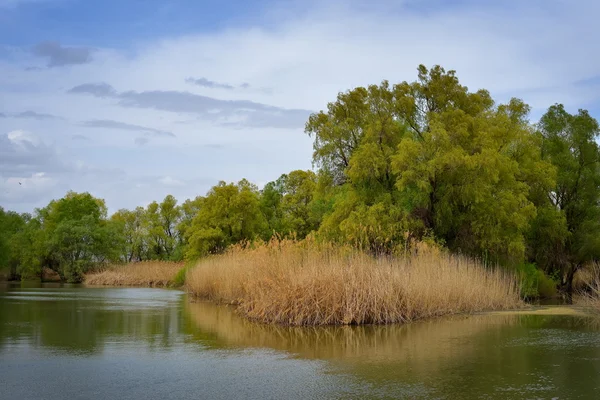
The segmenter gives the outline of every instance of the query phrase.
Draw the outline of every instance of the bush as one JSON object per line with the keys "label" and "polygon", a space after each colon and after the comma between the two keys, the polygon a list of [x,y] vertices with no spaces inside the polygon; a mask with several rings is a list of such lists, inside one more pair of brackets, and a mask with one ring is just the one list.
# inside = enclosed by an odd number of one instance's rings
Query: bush
{"label": "bush", "polygon": [[521,297],[526,299],[537,298],[550,298],[556,295],[557,291],[556,286],[556,282],[549,277],[532,263],[524,263],[516,266],[515,269],[516,274],[520,281],[520,289]]}
{"label": "bush", "polygon": [[180,269],[176,274],[173,279],[171,286],[174,287],[181,287],[185,285],[186,280],[186,276],[189,269],[195,265],[193,264],[187,264],[187,265]]}

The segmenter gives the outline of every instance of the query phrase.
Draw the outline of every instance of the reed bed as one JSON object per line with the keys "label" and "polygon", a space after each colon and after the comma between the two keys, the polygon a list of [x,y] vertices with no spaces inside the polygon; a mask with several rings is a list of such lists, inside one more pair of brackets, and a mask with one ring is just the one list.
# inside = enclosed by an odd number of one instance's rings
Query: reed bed
{"label": "reed bed", "polygon": [[522,306],[517,279],[499,269],[487,269],[470,259],[423,246],[410,257],[391,258],[385,257],[375,258],[351,248],[322,245],[307,241],[298,242],[283,240],[248,247],[234,246],[224,254],[205,259],[187,273],[186,284],[189,292],[199,298],[236,305],[239,312],[248,317],[263,322],[297,326],[308,325],[333,325],[401,323],[452,314],[512,309]]}
{"label": "reed bed", "polygon": [[600,313],[600,264],[596,263],[592,263],[583,270],[578,271],[576,282],[575,286],[579,288],[576,303],[592,310],[593,311]]}
{"label": "reed bed", "polygon": [[159,261],[147,261],[145,262],[139,262],[122,265],[116,265],[110,266],[102,271],[86,275],[84,283],[88,285],[127,286],[156,287],[166,287],[171,286],[175,275],[184,267],[183,263]]}

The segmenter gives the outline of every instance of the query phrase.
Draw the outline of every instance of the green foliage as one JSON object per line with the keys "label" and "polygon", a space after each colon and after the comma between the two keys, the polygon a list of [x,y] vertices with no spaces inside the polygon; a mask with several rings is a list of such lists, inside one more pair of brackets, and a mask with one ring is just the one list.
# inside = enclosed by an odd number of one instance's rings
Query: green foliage
{"label": "green foliage", "polygon": [[191,225],[186,232],[188,243],[186,254],[186,258],[193,259],[209,254],[222,251],[229,245],[242,241],[256,239],[267,227],[267,221],[261,212],[260,201],[260,195],[257,187],[246,180],[242,180],[236,184],[228,184],[221,181],[217,186],[213,187],[203,200],[199,211],[192,221]]}
{"label": "green foliage", "polygon": [[268,239],[274,234],[284,237],[293,237],[301,239],[318,228],[320,221],[317,215],[313,213],[313,199],[317,184],[317,175],[311,171],[296,170],[282,176],[276,181],[267,183],[260,194],[260,208],[267,222],[268,228],[263,235],[263,239]]}
{"label": "green foliage", "polygon": [[358,88],[338,96],[337,102],[328,104],[328,111],[313,114],[306,126],[306,132],[315,138],[313,161],[332,177],[331,183],[342,188],[334,193],[332,211],[323,217],[320,233],[330,239],[361,244],[375,252],[390,251],[395,247],[404,245],[407,238],[422,238],[431,233],[453,249],[477,255],[484,254],[498,261],[524,260],[529,225],[536,214],[536,208],[529,197],[531,187],[549,188],[553,183],[553,170],[550,164],[542,160],[538,138],[526,119],[529,107],[515,98],[506,105],[495,106],[487,91],[471,93],[459,83],[454,72],[436,66],[430,70],[420,65],[418,81],[413,83],[404,82],[391,86],[385,80],[381,85]]}
{"label": "green foliage", "polygon": [[104,201],[93,197],[88,193],[78,193],[70,192],[61,199],[51,202],[45,209],[39,210],[37,218],[41,221],[41,227],[43,244],[39,250],[43,261],[42,264],[58,273],[62,280],[66,280],[70,282],[81,282],[83,274],[97,264],[116,259],[118,256],[116,252],[117,248],[113,226],[107,219],[107,211]]}
{"label": "green foliage", "polygon": [[188,271],[196,265],[192,263],[189,263],[180,269],[174,277],[172,283],[172,287],[181,287],[185,285],[186,278],[187,274]]}
{"label": "green foliage", "polygon": [[588,261],[597,260],[600,255],[600,210],[599,206],[600,192],[600,152],[596,141],[600,132],[598,122],[582,109],[574,115],[568,113],[562,105],[553,105],[541,119],[538,127],[542,138],[542,151],[544,158],[556,168],[556,183],[546,193],[539,205],[540,217],[534,226],[532,245],[531,251],[547,272],[560,275],[562,285],[568,294],[572,293],[572,282],[576,271]]}
{"label": "green foliage", "polygon": [[557,292],[557,284],[553,279],[549,277],[541,270],[537,268],[535,264],[531,263],[523,263],[518,265],[514,269],[514,271],[517,275],[521,283],[521,296],[524,298],[550,298],[555,296]]}
{"label": "green foliage", "polygon": [[[486,92],[468,93],[466,88],[459,85],[452,72],[445,74],[443,70],[434,69],[422,77],[411,93],[422,91],[422,97],[432,96],[436,99],[428,102],[429,111],[417,119],[425,122],[421,130],[414,129],[417,134],[403,139],[393,160],[394,171],[399,177],[396,184],[407,203],[412,216],[418,216],[424,226],[430,229],[453,249],[473,254],[486,254],[496,260],[523,260],[526,245],[525,235],[536,212],[535,207],[528,197],[530,185],[550,185],[551,165],[543,162],[533,133],[525,120],[529,108],[520,101],[513,99],[509,104],[494,107]],[[413,99],[416,110],[419,99]],[[452,93],[448,97],[442,93]],[[403,102],[412,100],[411,96]]]}

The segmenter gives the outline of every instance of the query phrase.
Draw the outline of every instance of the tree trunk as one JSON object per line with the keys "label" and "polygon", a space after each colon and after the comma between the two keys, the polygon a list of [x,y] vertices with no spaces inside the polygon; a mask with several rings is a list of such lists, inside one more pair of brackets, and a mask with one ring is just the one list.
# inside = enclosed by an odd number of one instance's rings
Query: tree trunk
{"label": "tree trunk", "polygon": [[570,264],[567,273],[566,278],[563,284],[563,288],[567,304],[573,304],[573,282],[575,273],[578,269],[578,265]]}

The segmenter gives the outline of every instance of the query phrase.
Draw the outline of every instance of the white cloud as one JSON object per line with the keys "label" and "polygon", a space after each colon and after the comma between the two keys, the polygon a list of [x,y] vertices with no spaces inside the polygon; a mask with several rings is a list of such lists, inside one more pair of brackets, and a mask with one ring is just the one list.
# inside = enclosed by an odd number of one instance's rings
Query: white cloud
{"label": "white cloud", "polygon": [[169,176],[167,176],[160,178],[158,181],[162,184],[166,186],[183,186],[184,184],[185,183],[181,181],[173,178]]}

